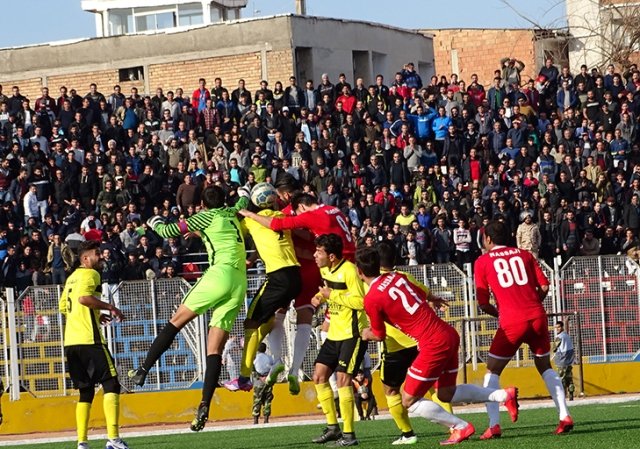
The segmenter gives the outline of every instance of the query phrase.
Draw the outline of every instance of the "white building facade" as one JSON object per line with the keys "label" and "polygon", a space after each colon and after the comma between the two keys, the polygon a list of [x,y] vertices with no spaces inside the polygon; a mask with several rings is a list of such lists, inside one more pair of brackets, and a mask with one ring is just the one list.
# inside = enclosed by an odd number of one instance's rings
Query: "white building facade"
{"label": "white building facade", "polygon": [[181,29],[216,23],[240,18],[240,10],[246,6],[248,0],[132,0],[81,0],[82,9],[95,14],[97,37],[104,37]]}

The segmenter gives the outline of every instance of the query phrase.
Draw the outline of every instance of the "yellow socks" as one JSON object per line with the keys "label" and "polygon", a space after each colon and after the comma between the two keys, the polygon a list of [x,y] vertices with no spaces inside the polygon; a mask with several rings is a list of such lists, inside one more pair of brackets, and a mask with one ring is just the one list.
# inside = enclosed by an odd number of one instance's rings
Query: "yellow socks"
{"label": "yellow socks", "polygon": [[353,386],[347,386],[345,387],[339,387],[338,392],[339,399],[341,416],[343,420],[343,433],[353,433],[354,415],[354,403]]}
{"label": "yellow socks", "polygon": [[78,402],[76,406],[76,421],[78,442],[88,442],[88,424],[90,415],[91,403],[83,402]]}
{"label": "yellow socks", "polygon": [[119,438],[119,394],[113,393],[105,393],[103,399],[103,408],[105,417],[107,433],[109,439],[114,439]]}
{"label": "yellow socks", "polygon": [[333,394],[330,384],[327,382],[322,384],[316,384],[315,387],[317,394],[317,398],[322,407],[323,412],[326,417],[328,425],[338,425],[337,416]]}
{"label": "yellow socks", "polygon": [[400,431],[404,434],[412,431],[412,427],[409,418],[407,409],[403,407],[402,402],[402,398],[401,394],[396,394],[391,396],[386,396],[389,412]]}
{"label": "yellow socks", "polygon": [[260,341],[258,329],[245,329],[245,338],[240,375],[247,378],[251,376],[253,363]]}
{"label": "yellow socks", "polygon": [[431,388],[425,397],[430,400],[439,405],[446,411],[451,414],[453,414],[453,410],[451,405],[452,404],[443,402],[438,399],[436,390],[433,388]]}

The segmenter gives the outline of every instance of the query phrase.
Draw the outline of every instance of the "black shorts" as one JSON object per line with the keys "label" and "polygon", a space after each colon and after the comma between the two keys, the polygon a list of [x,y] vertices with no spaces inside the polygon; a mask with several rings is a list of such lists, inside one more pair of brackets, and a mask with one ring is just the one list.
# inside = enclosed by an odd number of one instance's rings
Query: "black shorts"
{"label": "black shorts", "polygon": [[389,353],[385,351],[382,355],[382,362],[380,370],[380,377],[383,384],[389,387],[398,388],[403,384],[409,368],[418,354],[418,350],[417,347],[412,347]]}
{"label": "black shorts", "polygon": [[117,378],[117,373],[114,361],[106,345],[74,345],[65,347],[65,353],[67,360],[68,371],[75,388],[80,389],[91,387],[113,378]]}
{"label": "black shorts", "polygon": [[283,268],[267,274],[266,279],[250,303],[247,315],[247,319],[254,320],[261,324],[268,322],[274,315],[277,310],[283,308],[287,308],[292,300],[298,296],[302,287],[302,281],[300,273],[300,269],[297,265]]}
{"label": "black shorts", "polygon": [[322,346],[314,363],[320,363],[329,367],[334,371],[339,372],[343,372],[352,376],[358,370],[363,360],[368,344],[357,337],[341,341],[337,341],[326,339]]}

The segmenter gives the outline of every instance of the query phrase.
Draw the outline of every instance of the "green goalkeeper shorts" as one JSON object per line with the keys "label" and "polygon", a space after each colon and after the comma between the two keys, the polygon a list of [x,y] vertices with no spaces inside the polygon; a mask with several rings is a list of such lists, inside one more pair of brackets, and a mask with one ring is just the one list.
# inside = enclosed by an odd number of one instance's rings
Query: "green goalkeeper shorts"
{"label": "green goalkeeper shorts", "polygon": [[225,331],[230,332],[245,299],[247,282],[246,272],[228,265],[221,264],[210,267],[189,291],[183,300],[183,304],[199,316],[211,309],[210,327],[216,327]]}

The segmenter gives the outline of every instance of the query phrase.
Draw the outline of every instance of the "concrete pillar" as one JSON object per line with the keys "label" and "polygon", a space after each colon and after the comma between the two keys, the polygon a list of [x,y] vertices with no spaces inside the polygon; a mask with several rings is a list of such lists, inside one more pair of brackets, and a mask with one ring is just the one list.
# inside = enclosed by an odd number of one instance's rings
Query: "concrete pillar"
{"label": "concrete pillar", "polygon": [[296,14],[299,15],[305,15],[307,14],[306,9],[306,0],[296,0]]}

